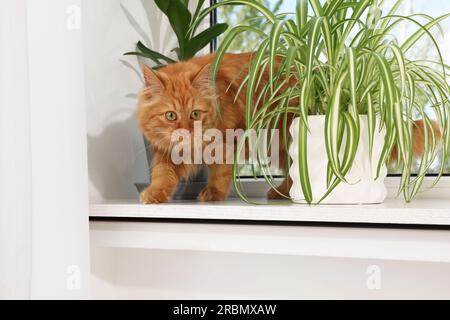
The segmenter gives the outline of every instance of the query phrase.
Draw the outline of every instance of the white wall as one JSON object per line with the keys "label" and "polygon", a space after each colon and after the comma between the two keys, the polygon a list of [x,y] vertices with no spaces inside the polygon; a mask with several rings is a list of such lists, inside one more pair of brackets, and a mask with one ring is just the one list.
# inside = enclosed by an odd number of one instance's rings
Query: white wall
{"label": "white wall", "polygon": [[[79,16],[80,0],[55,0],[35,1],[27,0],[30,100],[31,120],[32,196],[32,286],[31,297],[36,298],[84,298],[88,292],[89,256],[89,232],[87,188],[87,161],[85,127],[85,110],[81,32],[79,25]],[[68,285],[71,275],[77,277],[74,288]]]}
{"label": "white wall", "polygon": [[135,50],[135,44],[139,39],[155,50],[170,54],[170,49],[176,46],[176,40],[165,17],[157,9],[152,1],[138,0],[83,0],[83,21],[84,51],[87,103],[87,121],[89,168],[90,202],[98,202],[104,200],[131,199],[139,198],[133,183],[148,181],[148,174],[143,139],[137,127],[136,116],[137,104],[136,95],[142,87],[139,65],[135,57],[124,57],[123,53]]}
{"label": "white wall", "polygon": [[[293,256],[261,255],[188,251],[159,251],[155,250],[98,248],[92,247],[93,278],[92,293],[94,298],[109,299],[114,298],[129,299],[308,299],[450,299],[450,276],[448,264],[381,260]],[[376,266],[380,272],[380,280],[375,286],[367,285],[370,275],[367,271],[370,266]]]}
{"label": "white wall", "polygon": [[[30,125],[30,110],[28,88],[28,58],[26,0],[15,0],[1,3],[5,5],[0,12],[0,70],[0,199],[0,299],[7,297],[12,298],[30,298],[31,268],[31,166]],[[8,44],[8,50],[4,49],[3,44]]]}
{"label": "white wall", "polygon": [[89,234],[86,127],[81,31],[78,23],[80,0],[2,0],[0,34],[0,65],[1,69],[0,84],[0,178],[0,298],[84,298],[89,291]]}

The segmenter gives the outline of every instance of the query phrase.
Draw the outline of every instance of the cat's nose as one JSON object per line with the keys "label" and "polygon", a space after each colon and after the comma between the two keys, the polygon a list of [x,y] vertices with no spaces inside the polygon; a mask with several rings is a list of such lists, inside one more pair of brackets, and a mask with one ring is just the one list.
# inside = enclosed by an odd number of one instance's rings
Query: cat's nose
{"label": "cat's nose", "polygon": [[186,131],[190,133],[191,132],[191,128],[189,123],[181,123],[180,125],[180,129],[183,129],[181,130]]}

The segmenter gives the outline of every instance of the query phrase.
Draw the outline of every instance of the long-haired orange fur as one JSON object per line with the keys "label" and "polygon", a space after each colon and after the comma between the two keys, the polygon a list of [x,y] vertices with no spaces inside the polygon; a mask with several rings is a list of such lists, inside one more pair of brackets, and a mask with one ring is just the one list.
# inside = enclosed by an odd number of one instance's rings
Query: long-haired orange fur
{"label": "long-haired orange fur", "polygon": [[[218,71],[214,89],[211,79],[211,71],[210,67],[214,59],[214,55],[210,54],[187,61],[169,65],[157,71],[144,66],[145,89],[140,93],[138,116],[140,128],[152,146],[154,155],[152,160],[151,175],[151,184],[141,195],[141,202],[145,204],[160,203],[166,203],[170,200],[180,181],[187,180],[199,171],[201,165],[189,164],[175,165],[171,160],[171,150],[174,143],[170,140],[175,129],[186,129],[193,135],[194,121],[201,121],[203,130],[217,128],[225,135],[226,129],[245,129],[245,99],[246,89],[241,91],[236,99],[242,81],[247,74],[252,57],[251,52],[242,54],[226,54]],[[209,179],[207,187],[200,193],[198,199],[203,202],[212,201],[221,201],[226,199],[230,190],[232,179],[232,166],[227,164],[214,164],[209,166]],[[415,127],[413,140],[415,144],[414,152],[416,156],[423,152],[423,124],[420,120]],[[279,194],[289,195],[290,181],[286,179],[279,187],[278,192],[270,190],[267,197],[273,199],[283,197]],[[286,151],[284,147],[284,143],[280,143],[280,168],[286,170]],[[261,84],[268,80],[268,74],[264,74]],[[440,130],[436,127],[436,134],[440,137]],[[288,123],[292,120],[290,116]]]}

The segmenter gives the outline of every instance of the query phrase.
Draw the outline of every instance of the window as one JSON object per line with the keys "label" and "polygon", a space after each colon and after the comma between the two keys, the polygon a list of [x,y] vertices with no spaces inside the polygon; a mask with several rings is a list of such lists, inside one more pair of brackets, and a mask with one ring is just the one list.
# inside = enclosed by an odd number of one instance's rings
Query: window
{"label": "window", "polygon": [[[416,13],[424,13],[436,17],[450,11],[450,2],[446,1],[405,0],[399,11],[403,14],[410,15]],[[250,18],[255,16],[257,10],[249,8],[229,6],[220,8],[217,13],[218,17],[218,21],[227,22],[232,26],[241,21],[254,24],[254,26],[262,29],[266,28],[261,21]],[[442,49],[445,62],[450,64],[450,20],[447,20],[442,23],[442,34],[439,33],[437,28],[436,36]],[[291,13],[295,12],[296,0],[260,0],[261,3],[270,8],[273,13]],[[258,43],[258,38],[253,34],[242,34],[238,40],[232,44],[231,51],[238,53],[252,51]],[[435,50],[429,50],[432,46],[431,40],[424,40],[417,45],[412,53],[415,58],[426,59],[437,59],[437,54]],[[393,30],[393,35],[400,40],[406,39],[415,28],[403,25],[402,27]],[[429,174],[437,174],[440,162],[437,158],[434,166],[429,168]],[[383,10],[389,10],[396,1],[394,0],[384,0]],[[253,170],[247,167],[241,171],[242,175],[253,175]],[[390,173],[394,175],[398,173],[395,163],[389,167]],[[450,174],[450,159],[446,165],[445,173]]]}

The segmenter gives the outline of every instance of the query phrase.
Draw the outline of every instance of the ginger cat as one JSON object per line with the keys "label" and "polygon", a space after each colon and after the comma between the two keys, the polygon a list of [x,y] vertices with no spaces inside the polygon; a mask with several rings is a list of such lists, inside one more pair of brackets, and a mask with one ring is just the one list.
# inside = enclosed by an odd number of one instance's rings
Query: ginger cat
{"label": "ginger cat", "polygon": [[[145,89],[140,93],[138,116],[139,125],[142,131],[152,146],[154,155],[151,171],[151,185],[141,195],[141,203],[146,204],[152,204],[169,202],[180,181],[187,180],[195,174],[202,166],[198,164],[174,164],[171,158],[171,152],[174,145],[171,139],[174,131],[178,129],[185,129],[187,134],[194,136],[194,125],[195,121],[201,121],[203,131],[213,128],[219,129],[225,136],[226,129],[245,129],[245,99],[246,89],[242,90],[236,98],[241,83],[247,74],[252,57],[251,52],[242,54],[226,54],[218,72],[214,88],[211,79],[211,65],[214,59],[214,54],[207,55],[184,62],[174,63],[156,71],[144,65]],[[209,168],[209,179],[207,187],[199,194],[198,200],[204,202],[225,200],[229,193],[232,181],[232,164],[211,164]],[[416,146],[414,150],[416,155],[420,155],[423,149],[423,122],[419,121],[415,127],[414,140]],[[286,151],[283,143],[279,143],[280,168],[286,171]],[[284,195],[288,195],[291,185],[290,179],[286,179],[277,189]],[[268,194],[269,199],[282,198],[278,192],[271,190]],[[262,85],[266,82],[269,74],[265,74],[262,79]],[[436,125],[436,132],[438,139],[441,133]],[[288,118],[288,128],[293,117]]]}
{"label": "ginger cat", "polygon": [[[144,65],[144,77],[146,86],[140,96],[138,117],[140,128],[152,146],[154,155],[151,171],[151,186],[141,194],[141,202],[147,204],[168,202],[180,181],[188,179],[200,170],[200,165],[190,164],[174,165],[171,159],[171,136],[175,129],[187,129],[192,135],[194,128],[194,121],[202,121],[203,130],[217,128],[223,132],[227,129],[244,128],[245,91],[241,93],[238,99],[234,101],[240,83],[245,76],[252,54],[226,54],[217,76],[216,88],[212,88],[210,67],[215,55],[211,54],[184,62],[174,63],[155,72]],[[209,166],[209,180],[207,188],[200,193],[198,199],[203,202],[212,201],[221,201],[226,199],[230,190],[232,166],[225,164],[214,164]],[[218,100],[220,110],[216,110]]]}

